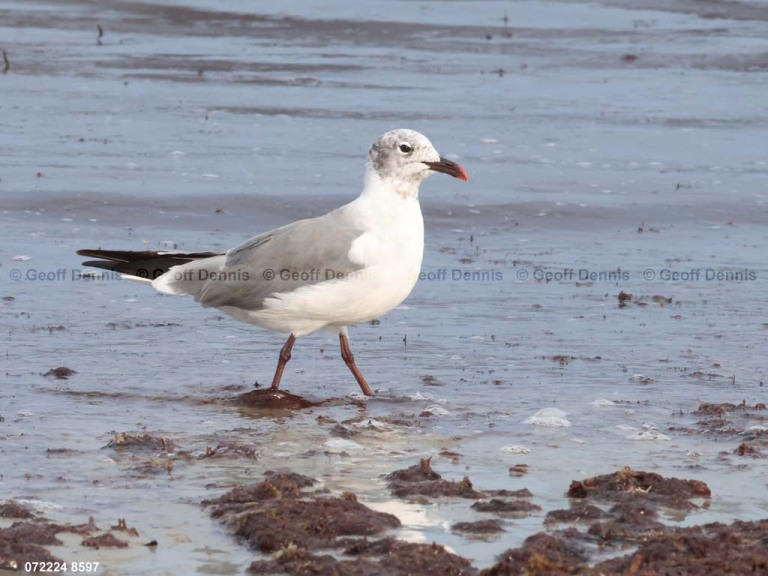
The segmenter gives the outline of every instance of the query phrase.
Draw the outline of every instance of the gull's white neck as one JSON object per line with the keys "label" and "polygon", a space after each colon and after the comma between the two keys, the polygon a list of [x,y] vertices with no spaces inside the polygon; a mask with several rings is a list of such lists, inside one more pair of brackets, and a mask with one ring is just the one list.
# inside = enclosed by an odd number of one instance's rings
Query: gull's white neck
{"label": "gull's white neck", "polygon": [[422,180],[382,179],[373,167],[369,165],[366,170],[364,182],[364,187],[361,197],[381,198],[390,201],[392,196],[408,199],[418,200],[419,186]]}
{"label": "gull's white neck", "polygon": [[418,182],[387,179],[383,179],[370,167],[366,172],[364,189],[358,198],[348,206],[355,214],[356,221],[369,231],[378,230],[385,236],[395,236],[395,243],[404,243],[418,246],[419,263],[423,246],[423,221],[418,196]]}

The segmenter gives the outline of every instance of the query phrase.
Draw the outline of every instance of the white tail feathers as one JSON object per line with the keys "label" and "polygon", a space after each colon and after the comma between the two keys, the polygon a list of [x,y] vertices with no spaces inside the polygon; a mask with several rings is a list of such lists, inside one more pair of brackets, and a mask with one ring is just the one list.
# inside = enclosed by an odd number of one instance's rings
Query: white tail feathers
{"label": "white tail feathers", "polygon": [[152,280],[148,278],[144,278],[137,276],[126,274],[121,274],[121,278],[127,280],[143,284],[153,284]]}

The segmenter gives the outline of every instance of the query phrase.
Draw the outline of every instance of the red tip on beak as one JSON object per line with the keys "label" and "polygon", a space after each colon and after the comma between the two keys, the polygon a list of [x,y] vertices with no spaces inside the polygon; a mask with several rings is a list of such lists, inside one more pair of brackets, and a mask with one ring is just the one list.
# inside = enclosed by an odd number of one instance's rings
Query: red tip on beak
{"label": "red tip on beak", "polygon": [[438,162],[424,162],[430,169],[439,172],[444,173],[464,181],[468,181],[468,177],[466,172],[463,167],[456,163],[441,157]]}

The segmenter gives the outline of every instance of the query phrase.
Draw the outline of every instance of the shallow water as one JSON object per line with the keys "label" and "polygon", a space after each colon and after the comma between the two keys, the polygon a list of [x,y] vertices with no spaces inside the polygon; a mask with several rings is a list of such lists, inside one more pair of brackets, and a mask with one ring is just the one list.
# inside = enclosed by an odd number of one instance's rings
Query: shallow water
{"label": "shallow water", "polygon": [[[105,574],[241,573],[254,557],[199,506],[237,482],[257,481],[267,469],[290,469],[317,477],[330,489],[354,491],[366,505],[396,514],[404,524],[396,535],[413,541],[440,542],[483,567],[539,529],[547,510],[565,507],[569,481],[629,467],[707,481],[714,495],[709,507],[673,521],[688,524],[766,517],[765,461],[733,454],[745,435],[695,432],[699,402],[765,402],[765,321],[766,161],[765,157],[768,13],[765,2],[711,3],[556,2],[348,3],[330,15],[322,2],[279,14],[270,3],[240,2],[224,12],[212,1],[146,4],[71,2],[0,2],[0,37],[11,67],[0,79],[0,298],[6,349],[0,403],[3,464],[1,496],[50,502],[48,517],[70,521],[125,519],[158,548],[88,551],[75,544],[55,553],[64,559],[99,558]],[[320,334],[298,340],[282,386],[324,405],[278,414],[234,406],[225,399],[270,379],[282,338],[129,282],[81,279],[76,248],[225,249],[260,231],[324,211],[353,198],[359,190],[365,150],[381,132],[401,125],[424,131],[443,154],[465,165],[470,184],[435,176],[421,187],[427,232],[423,279],[406,302],[379,323],[351,329],[352,348],[377,396],[359,405],[357,386],[338,355],[336,337]],[[381,476],[431,454],[435,469],[449,479],[469,476],[478,489],[529,487],[543,512],[504,522],[505,534],[472,540],[449,530],[452,523],[485,517],[460,500],[424,505],[393,500]],[[141,468],[151,457],[105,448],[115,432],[145,431],[166,437],[196,457],[225,442],[254,447],[258,458],[175,458],[172,473]],[[347,440],[334,437],[320,415],[340,421],[364,415],[375,422]],[[561,409],[569,426],[533,425],[525,420],[547,407]],[[66,382],[41,377],[59,365],[78,371]],[[411,426],[376,425],[377,419],[400,414]],[[521,462],[531,466],[523,478],[510,477],[507,468]],[[645,300],[619,309],[620,290]],[[667,439],[630,439],[644,428]],[[459,452],[458,462],[438,455],[443,449]],[[105,32],[97,46],[97,23]]]}

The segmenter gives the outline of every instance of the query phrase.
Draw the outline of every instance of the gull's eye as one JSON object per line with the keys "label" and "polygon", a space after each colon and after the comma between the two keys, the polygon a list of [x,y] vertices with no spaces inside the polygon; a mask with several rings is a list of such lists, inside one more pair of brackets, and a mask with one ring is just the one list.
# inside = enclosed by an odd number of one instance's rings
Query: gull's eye
{"label": "gull's eye", "polygon": [[413,149],[409,144],[403,143],[399,145],[399,150],[403,153],[407,154],[413,151]]}

